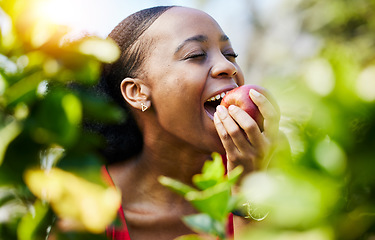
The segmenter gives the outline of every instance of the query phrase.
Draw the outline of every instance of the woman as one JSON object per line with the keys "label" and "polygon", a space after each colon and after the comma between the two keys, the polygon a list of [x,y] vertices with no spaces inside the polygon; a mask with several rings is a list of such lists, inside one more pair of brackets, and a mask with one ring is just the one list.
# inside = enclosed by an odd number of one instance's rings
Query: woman
{"label": "woman", "polygon": [[[100,90],[126,109],[129,113],[128,120],[121,126],[106,127],[99,130],[108,138],[108,148],[103,151],[108,160],[112,162],[107,168],[108,172],[114,183],[123,193],[122,206],[126,221],[127,231],[131,239],[170,239],[192,232],[181,222],[181,217],[197,211],[181,197],[161,185],[157,179],[161,174],[191,185],[192,176],[200,172],[203,164],[214,151],[227,156],[227,166],[228,174],[238,165],[244,166],[244,174],[254,171],[267,163],[279,132],[279,114],[277,108],[263,95],[255,91],[250,91],[250,96],[258,106],[264,118],[264,131],[262,132],[254,120],[245,112],[234,105],[228,108],[207,104],[207,100],[214,96],[222,94],[244,83],[244,76],[236,62],[237,55],[234,51],[228,38],[216,22],[207,14],[199,10],[175,6],[173,7],[158,7],[140,11],[123,20],[112,32],[109,37],[115,40],[121,49],[122,55],[116,63],[104,67]],[[234,220],[235,231],[246,220],[236,216]],[[114,229],[109,229],[109,234],[115,237]]]}

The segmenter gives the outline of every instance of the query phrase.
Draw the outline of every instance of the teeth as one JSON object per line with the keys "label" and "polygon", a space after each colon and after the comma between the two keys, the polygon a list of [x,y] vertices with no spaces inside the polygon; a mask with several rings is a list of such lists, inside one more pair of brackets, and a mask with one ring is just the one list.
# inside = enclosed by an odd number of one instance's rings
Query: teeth
{"label": "teeth", "polygon": [[227,92],[223,92],[220,94],[218,94],[212,97],[207,100],[209,102],[219,100],[225,96]]}

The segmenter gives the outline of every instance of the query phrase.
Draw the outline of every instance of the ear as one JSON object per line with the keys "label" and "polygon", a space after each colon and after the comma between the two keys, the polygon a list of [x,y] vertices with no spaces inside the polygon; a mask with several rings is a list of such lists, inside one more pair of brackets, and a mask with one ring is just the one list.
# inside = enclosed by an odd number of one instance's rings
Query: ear
{"label": "ear", "polygon": [[150,89],[142,80],[135,78],[126,78],[121,82],[120,89],[121,87],[121,92],[124,98],[133,108],[137,109],[142,110],[142,104],[144,104],[148,109],[151,105],[151,98],[150,93],[151,93]]}

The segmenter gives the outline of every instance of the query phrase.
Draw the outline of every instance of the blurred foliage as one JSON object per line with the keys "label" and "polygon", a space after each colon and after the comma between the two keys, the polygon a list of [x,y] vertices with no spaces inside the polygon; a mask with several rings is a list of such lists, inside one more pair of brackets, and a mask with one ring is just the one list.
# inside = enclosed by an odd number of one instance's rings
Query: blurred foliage
{"label": "blurred foliage", "polygon": [[[289,159],[281,157],[272,162],[268,171],[255,173],[246,177],[242,189],[248,200],[258,202],[270,209],[270,213],[265,220],[254,225],[243,233],[243,239],[367,239],[375,238],[375,160],[374,156],[375,142],[375,16],[372,12],[375,7],[375,1],[371,0],[348,1],[344,0],[314,0],[292,1],[286,0],[276,7],[278,12],[285,12],[294,17],[293,24],[297,32],[291,44],[296,47],[300,41],[309,38],[315,51],[302,58],[285,72],[275,70],[264,75],[264,84],[275,93],[282,110],[281,128],[287,135],[290,142],[293,156]],[[262,19],[257,20],[258,27],[268,27]],[[282,61],[272,63],[284,66]],[[303,52],[304,48],[297,50],[292,50]],[[279,19],[280,23],[286,23]]]}
{"label": "blurred foliage", "polygon": [[[78,86],[90,86],[98,81],[101,62],[112,62],[120,55],[116,45],[109,41],[92,36],[83,36],[75,40],[69,34],[69,28],[51,24],[33,11],[33,6],[39,0],[0,0],[0,219],[0,239],[46,239],[52,230],[58,239],[104,239],[104,228],[114,220],[120,203],[120,193],[105,184],[101,175],[102,160],[96,152],[97,146],[104,143],[101,138],[82,129],[83,121],[106,121],[117,122],[125,117],[121,110],[111,104],[105,99],[89,93]],[[65,232],[51,225],[61,220],[81,226],[80,231],[72,232]]]}

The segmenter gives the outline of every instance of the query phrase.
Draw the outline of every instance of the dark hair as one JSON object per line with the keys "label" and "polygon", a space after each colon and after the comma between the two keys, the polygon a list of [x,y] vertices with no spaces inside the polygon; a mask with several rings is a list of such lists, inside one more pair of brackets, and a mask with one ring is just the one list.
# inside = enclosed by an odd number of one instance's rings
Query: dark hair
{"label": "dark hair", "polygon": [[160,6],[142,10],[135,13],[126,18],[117,25],[111,32],[108,37],[113,39],[117,43],[120,48],[121,54],[118,60],[111,64],[103,65],[103,69],[101,78],[97,87],[97,91],[116,103],[124,109],[127,115],[127,119],[122,124],[112,125],[96,125],[94,129],[104,136],[106,140],[106,144],[105,148],[101,150],[108,163],[118,162],[131,157],[137,154],[142,150],[143,144],[143,138],[141,133],[132,114],[121,93],[120,86],[122,80],[127,77],[135,78],[141,74],[140,70],[145,58],[150,50],[150,41],[140,37],[152,24],[155,20],[167,10],[174,6]]}

